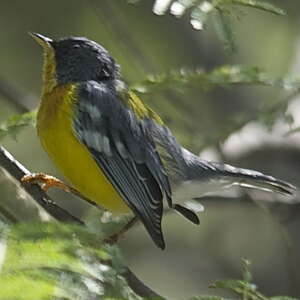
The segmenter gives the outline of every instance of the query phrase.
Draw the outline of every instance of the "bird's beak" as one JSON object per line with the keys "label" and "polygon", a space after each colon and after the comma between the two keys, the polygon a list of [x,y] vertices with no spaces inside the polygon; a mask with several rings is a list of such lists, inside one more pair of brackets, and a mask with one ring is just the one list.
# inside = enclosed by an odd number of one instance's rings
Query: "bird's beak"
{"label": "bird's beak", "polygon": [[33,32],[29,32],[29,35],[40,45],[46,50],[47,49],[52,48],[51,45],[51,44],[53,41],[53,40],[49,38],[38,33]]}

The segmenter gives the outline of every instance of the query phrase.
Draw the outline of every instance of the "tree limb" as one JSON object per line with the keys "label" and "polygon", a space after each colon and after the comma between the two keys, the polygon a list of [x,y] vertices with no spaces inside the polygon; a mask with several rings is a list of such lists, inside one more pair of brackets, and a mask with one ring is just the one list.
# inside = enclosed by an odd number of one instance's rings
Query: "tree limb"
{"label": "tree limb", "polygon": [[[65,210],[60,207],[44,192],[38,184],[23,184],[23,187],[30,196],[51,215],[55,219],[59,221],[72,222],[80,224],[84,224],[83,222],[69,213]],[[30,174],[30,172],[20,163],[4,148],[0,145],[0,166],[4,168],[7,172],[19,182],[24,175]]]}
{"label": "tree limb", "polygon": [[147,286],[141,281],[137,278],[135,274],[127,267],[125,267],[125,273],[122,275],[124,275],[126,279],[128,284],[136,294],[143,297],[152,298],[158,298],[165,299],[160,295],[159,295]]}

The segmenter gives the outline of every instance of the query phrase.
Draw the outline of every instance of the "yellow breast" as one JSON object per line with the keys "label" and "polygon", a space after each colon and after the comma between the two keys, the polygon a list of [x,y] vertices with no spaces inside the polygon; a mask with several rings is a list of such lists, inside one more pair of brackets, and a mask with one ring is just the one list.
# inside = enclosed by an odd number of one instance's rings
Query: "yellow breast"
{"label": "yellow breast", "polygon": [[73,107],[75,102],[76,86],[68,83],[67,85],[56,87],[49,93],[44,94],[38,113],[37,122],[37,128],[39,137],[44,148],[52,160],[65,176],[78,191],[99,205],[111,211],[124,212],[128,212],[129,208],[95,162],[85,145],[80,142],[73,133],[72,127],[74,115]]}

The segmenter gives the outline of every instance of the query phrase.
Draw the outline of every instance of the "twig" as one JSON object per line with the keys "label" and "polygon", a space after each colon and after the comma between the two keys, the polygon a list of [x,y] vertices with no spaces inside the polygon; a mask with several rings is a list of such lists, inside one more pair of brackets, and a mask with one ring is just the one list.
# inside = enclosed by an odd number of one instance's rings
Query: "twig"
{"label": "twig", "polygon": [[137,295],[144,297],[151,298],[155,298],[164,299],[163,297],[155,292],[147,286],[141,281],[137,278],[135,274],[127,267],[126,266],[124,275],[126,279],[128,284]]}
{"label": "twig", "polygon": [[[39,185],[35,184],[24,184],[23,187],[32,198],[40,205],[54,218],[60,221],[80,223],[78,224],[84,224],[83,222],[66,211],[60,207],[41,189]],[[7,150],[0,146],[0,166],[4,168],[7,172],[19,182],[24,175],[30,174],[30,172],[11,155]]]}
{"label": "twig", "polygon": [[137,216],[134,216],[131,220],[116,233],[112,235],[103,241],[105,241],[107,243],[114,244],[130,229],[136,224],[139,220]]}

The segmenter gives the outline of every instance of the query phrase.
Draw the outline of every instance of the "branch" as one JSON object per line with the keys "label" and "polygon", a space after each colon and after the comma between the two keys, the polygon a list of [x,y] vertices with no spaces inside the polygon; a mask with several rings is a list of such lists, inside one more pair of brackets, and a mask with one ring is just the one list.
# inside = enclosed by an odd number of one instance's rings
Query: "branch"
{"label": "branch", "polygon": [[[39,204],[55,219],[59,221],[72,222],[77,224],[84,225],[84,222],[72,215],[67,211],[57,205],[41,188],[38,184],[25,184],[21,187]],[[27,169],[8,152],[4,147],[0,146],[0,167],[4,168],[7,172],[19,182],[24,175],[32,174],[28,169]],[[135,275],[128,267],[125,267],[124,277],[125,277],[127,282],[130,287],[138,296],[151,298],[152,297],[163,298],[147,286],[140,280]],[[23,102],[23,98],[20,92],[11,85],[7,85],[9,88],[8,98],[13,102],[19,112],[25,112],[29,110]],[[3,83],[0,78],[0,94],[3,94]]]}
{"label": "branch", "polygon": [[[81,224],[85,224],[83,222],[66,211],[57,205],[41,188],[38,184],[25,184],[22,186],[30,196],[40,205],[55,219],[61,221],[73,222]],[[4,168],[11,176],[15,178],[16,181],[20,182],[22,177],[25,175],[32,174],[20,163],[4,148],[0,145],[0,166]]]}
{"label": "branch", "polygon": [[135,293],[141,297],[154,298],[165,299],[160,295],[159,295],[147,286],[141,281],[137,278],[135,274],[127,267],[126,266],[124,275],[126,279],[128,284]]}

